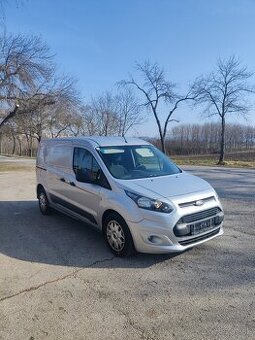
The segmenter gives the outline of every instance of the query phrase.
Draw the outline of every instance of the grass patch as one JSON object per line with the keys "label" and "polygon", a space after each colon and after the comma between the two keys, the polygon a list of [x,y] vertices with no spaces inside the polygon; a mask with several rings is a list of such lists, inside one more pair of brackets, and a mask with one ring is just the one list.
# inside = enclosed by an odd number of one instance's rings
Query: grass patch
{"label": "grass patch", "polygon": [[174,156],[170,158],[179,165],[185,165],[206,166],[212,166],[225,167],[244,168],[248,168],[255,169],[255,160],[239,160],[227,159],[227,157],[224,165],[219,165],[217,164],[218,160],[218,158],[208,156],[206,159],[206,155],[196,156],[191,155],[193,156]]}
{"label": "grass patch", "polygon": [[0,172],[20,171],[25,171],[25,172],[29,171],[33,171],[35,170],[35,166],[34,165],[24,164],[13,162],[9,162],[5,161],[7,162],[0,162]]}

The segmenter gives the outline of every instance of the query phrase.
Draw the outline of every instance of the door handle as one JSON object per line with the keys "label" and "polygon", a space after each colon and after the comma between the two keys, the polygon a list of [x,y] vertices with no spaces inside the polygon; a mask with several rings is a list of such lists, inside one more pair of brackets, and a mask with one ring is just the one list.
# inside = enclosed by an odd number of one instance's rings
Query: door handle
{"label": "door handle", "polygon": [[66,179],[62,177],[63,178],[58,179],[62,182],[67,182],[64,180]]}
{"label": "door handle", "polygon": [[70,185],[75,187],[76,186],[74,182],[71,182],[69,183]]}

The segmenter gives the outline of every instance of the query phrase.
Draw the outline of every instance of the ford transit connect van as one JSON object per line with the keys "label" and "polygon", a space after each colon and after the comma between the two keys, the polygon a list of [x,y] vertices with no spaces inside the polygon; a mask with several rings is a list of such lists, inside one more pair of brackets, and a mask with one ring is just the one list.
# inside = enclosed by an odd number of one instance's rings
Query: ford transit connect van
{"label": "ford transit connect van", "polygon": [[106,241],[113,253],[119,256],[125,256],[131,254],[134,250],[146,253],[162,253],[179,252],[212,239],[222,234],[223,210],[215,191],[207,182],[182,170],[167,157],[151,144],[140,139],[116,137],[82,137],[78,138],[64,138],[44,140],[40,143],[37,159],[37,196],[42,214],[48,214],[52,208],[79,219],[100,229]]}

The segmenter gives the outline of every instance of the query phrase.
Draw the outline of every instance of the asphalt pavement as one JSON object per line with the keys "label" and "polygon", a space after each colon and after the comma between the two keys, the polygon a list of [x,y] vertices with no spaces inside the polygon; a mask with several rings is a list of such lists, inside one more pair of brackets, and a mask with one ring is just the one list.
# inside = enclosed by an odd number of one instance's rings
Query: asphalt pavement
{"label": "asphalt pavement", "polygon": [[232,169],[201,167],[185,167],[186,170],[207,180],[214,186],[222,200],[225,212],[224,235],[179,255],[153,255],[139,254],[132,258],[124,259],[115,258],[104,244],[101,234],[80,222],[57,213],[50,216],[42,216],[39,211],[35,193],[35,171],[0,173],[0,339],[6,340],[71,339],[130,339],[196,339],[255,339],[255,258],[254,254],[255,234],[255,170]]}

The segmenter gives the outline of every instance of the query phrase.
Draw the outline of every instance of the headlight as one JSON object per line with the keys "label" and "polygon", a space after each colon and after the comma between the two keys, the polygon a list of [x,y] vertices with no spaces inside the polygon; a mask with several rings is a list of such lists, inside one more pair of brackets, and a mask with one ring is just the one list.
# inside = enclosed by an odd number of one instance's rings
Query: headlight
{"label": "headlight", "polygon": [[125,190],[125,192],[137,205],[139,208],[155,211],[165,213],[169,213],[173,211],[173,209],[171,205],[167,203],[157,200],[152,199],[142,196],[139,195],[129,191]]}

